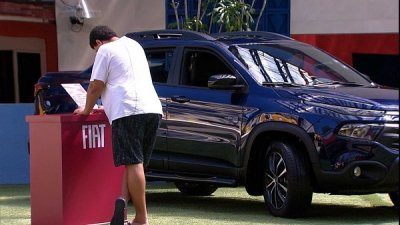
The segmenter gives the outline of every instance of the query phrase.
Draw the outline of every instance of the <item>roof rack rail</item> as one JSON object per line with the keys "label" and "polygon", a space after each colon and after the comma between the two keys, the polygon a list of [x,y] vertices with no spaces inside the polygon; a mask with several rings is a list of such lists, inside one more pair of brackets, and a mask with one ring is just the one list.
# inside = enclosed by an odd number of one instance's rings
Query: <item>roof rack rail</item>
{"label": "roof rack rail", "polygon": [[133,32],[126,34],[126,36],[136,40],[145,40],[164,39],[173,39],[194,40],[215,40],[215,38],[209,35],[202,33],[193,31],[185,30],[180,30],[167,29],[163,30],[154,30],[137,32]]}
{"label": "roof rack rail", "polygon": [[231,32],[215,33],[210,35],[218,39],[219,38],[229,39],[234,38],[256,38],[268,40],[294,40],[291,38],[277,33],[262,31],[240,31],[236,32]]}

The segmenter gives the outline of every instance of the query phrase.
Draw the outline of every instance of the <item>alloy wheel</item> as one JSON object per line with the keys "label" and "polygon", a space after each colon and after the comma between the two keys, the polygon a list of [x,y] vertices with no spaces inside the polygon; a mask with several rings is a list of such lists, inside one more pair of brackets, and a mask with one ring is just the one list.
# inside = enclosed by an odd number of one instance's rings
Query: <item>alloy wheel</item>
{"label": "alloy wheel", "polygon": [[275,207],[273,208],[279,209],[283,207],[285,203],[287,195],[287,184],[288,186],[287,177],[287,168],[282,156],[276,152],[271,152],[268,156],[267,160],[268,164],[268,167],[266,171],[265,178],[266,179],[265,186],[265,190],[269,203]]}

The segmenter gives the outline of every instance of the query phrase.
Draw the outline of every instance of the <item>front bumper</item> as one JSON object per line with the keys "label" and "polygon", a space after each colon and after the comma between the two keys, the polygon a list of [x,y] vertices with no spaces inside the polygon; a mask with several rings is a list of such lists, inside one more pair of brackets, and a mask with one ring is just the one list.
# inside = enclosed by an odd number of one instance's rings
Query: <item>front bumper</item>
{"label": "front bumper", "polygon": [[[398,155],[389,167],[379,162],[366,160],[362,161],[354,161],[345,166],[344,168],[339,171],[322,171],[317,175],[320,189],[315,192],[329,192],[333,194],[358,194],[381,193],[388,193],[394,191],[398,191],[399,187],[399,157]],[[359,176],[355,175],[355,170],[358,170]]]}
{"label": "front bumper", "polygon": [[397,122],[386,123],[384,128],[375,141],[366,140],[336,135],[332,133],[328,134],[320,143],[319,156],[320,162],[313,165],[316,181],[316,191],[343,194],[355,194],[382,193],[394,191],[398,191],[399,185],[399,150],[398,143],[399,131]]}

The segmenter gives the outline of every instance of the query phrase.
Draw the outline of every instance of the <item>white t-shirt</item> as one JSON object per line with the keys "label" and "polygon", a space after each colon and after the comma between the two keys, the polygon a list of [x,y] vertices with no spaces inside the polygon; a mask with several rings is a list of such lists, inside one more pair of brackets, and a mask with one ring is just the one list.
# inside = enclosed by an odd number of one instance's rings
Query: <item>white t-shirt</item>
{"label": "white t-shirt", "polygon": [[109,120],[110,124],[116,119],[132,115],[151,113],[162,114],[162,107],[160,101],[152,83],[151,76],[149,69],[147,60],[143,49],[139,43],[127,37],[122,37],[117,40],[108,43],[101,46],[98,50],[95,58],[90,81],[99,80],[104,82],[106,86],[101,96],[105,112]]}

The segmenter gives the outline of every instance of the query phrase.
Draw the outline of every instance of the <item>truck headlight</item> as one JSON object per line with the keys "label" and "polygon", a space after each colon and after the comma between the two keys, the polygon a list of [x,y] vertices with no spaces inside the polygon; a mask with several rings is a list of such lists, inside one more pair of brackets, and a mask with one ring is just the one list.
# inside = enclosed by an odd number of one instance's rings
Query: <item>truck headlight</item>
{"label": "truck headlight", "polygon": [[374,140],[383,128],[383,125],[377,124],[345,124],[340,129],[339,128],[338,135],[350,137],[355,138],[359,138],[363,139]]}

